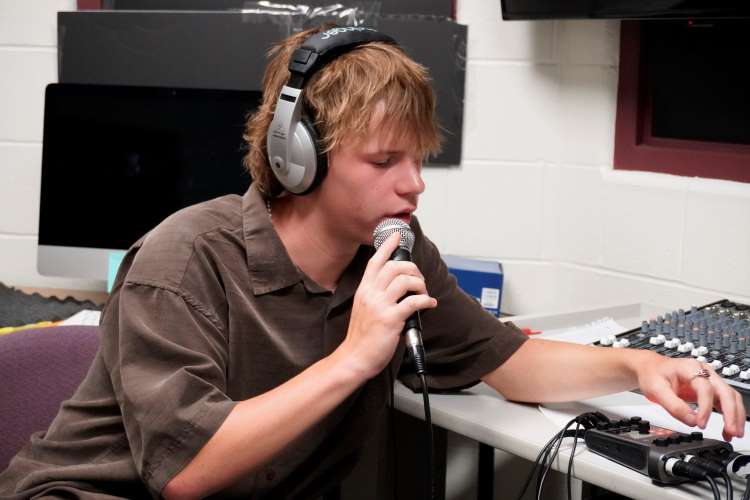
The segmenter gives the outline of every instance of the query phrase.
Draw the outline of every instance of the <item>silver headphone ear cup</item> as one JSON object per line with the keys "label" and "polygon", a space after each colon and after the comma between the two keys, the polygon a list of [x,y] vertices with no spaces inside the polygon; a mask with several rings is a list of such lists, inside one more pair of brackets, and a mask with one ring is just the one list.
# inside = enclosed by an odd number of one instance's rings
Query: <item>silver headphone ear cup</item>
{"label": "silver headphone ear cup", "polygon": [[320,140],[320,136],[313,122],[307,114],[303,114],[301,118],[300,125],[304,125],[313,142],[313,147],[311,153],[311,161],[310,166],[314,173],[312,181],[307,189],[300,194],[307,194],[315,189],[323,180],[326,177],[328,169],[327,160],[327,154],[323,152],[323,148]]}
{"label": "silver headphone ear cup", "polygon": [[311,187],[315,179],[317,166],[315,150],[315,141],[307,126],[306,127],[301,120],[295,128],[289,144],[290,147],[288,164],[285,169],[272,169],[278,180],[286,190],[294,194],[302,194],[308,191]]}

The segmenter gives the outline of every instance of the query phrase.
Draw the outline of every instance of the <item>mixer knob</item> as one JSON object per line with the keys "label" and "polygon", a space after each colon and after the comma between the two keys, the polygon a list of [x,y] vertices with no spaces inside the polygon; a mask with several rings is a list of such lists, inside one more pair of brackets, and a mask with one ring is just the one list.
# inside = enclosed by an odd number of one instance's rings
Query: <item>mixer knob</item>
{"label": "mixer knob", "polygon": [[704,363],[708,360],[703,356],[698,356],[696,359],[699,362]]}
{"label": "mixer knob", "polygon": [[743,370],[745,371],[740,371],[739,376],[739,378],[745,380],[749,380],[750,378],[750,370]]}
{"label": "mixer knob", "polygon": [[677,347],[678,351],[682,353],[690,352],[694,349],[695,345],[691,342],[687,342]]}
{"label": "mixer knob", "polygon": [[701,356],[705,355],[708,351],[707,347],[704,346],[700,346],[692,350],[691,355],[695,357]]}
{"label": "mixer knob", "polygon": [[715,370],[721,369],[722,365],[721,361],[717,360],[715,360],[708,364]]}
{"label": "mixer knob", "polygon": [[740,369],[736,364],[732,364],[722,369],[722,375],[729,376],[733,376],[739,373]]}
{"label": "mixer knob", "polygon": [[616,338],[612,335],[607,335],[609,336],[602,336],[600,339],[600,345],[604,346],[608,346],[612,345],[615,339]]}
{"label": "mixer knob", "polygon": [[613,348],[625,348],[629,346],[630,344],[629,340],[625,338],[619,340],[615,340],[612,345]]}
{"label": "mixer knob", "polygon": [[660,334],[649,338],[649,343],[652,345],[659,345],[663,344],[666,340],[665,336]]}

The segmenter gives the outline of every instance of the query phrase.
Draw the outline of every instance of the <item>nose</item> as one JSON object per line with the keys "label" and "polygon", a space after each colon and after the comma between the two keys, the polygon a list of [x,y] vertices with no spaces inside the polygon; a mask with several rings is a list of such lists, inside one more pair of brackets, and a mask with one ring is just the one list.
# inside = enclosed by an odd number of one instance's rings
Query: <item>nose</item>
{"label": "nose", "polygon": [[402,163],[399,174],[399,178],[396,187],[396,191],[401,195],[420,195],[425,189],[425,184],[422,178],[421,173],[422,165],[421,161],[407,157]]}

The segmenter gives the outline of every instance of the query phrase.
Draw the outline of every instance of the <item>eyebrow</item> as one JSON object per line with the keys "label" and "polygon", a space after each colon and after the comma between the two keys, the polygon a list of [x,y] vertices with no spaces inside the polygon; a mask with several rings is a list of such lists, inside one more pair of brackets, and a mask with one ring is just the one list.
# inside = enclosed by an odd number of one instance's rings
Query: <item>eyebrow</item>
{"label": "eyebrow", "polygon": [[402,150],[375,150],[377,151],[367,152],[363,153],[369,155],[384,154],[396,154],[403,153],[406,151]]}

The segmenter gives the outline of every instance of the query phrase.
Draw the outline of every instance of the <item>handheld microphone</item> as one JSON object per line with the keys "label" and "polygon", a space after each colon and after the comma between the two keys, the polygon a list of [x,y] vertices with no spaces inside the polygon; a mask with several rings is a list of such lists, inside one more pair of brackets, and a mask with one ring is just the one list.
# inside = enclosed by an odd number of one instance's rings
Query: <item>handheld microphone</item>
{"label": "handheld microphone", "polygon": [[[399,219],[393,218],[386,218],[379,223],[373,233],[373,245],[377,250],[389,236],[396,232],[400,233],[400,241],[399,246],[390,257],[390,260],[401,261],[411,261],[411,253],[415,239],[414,233],[408,224]],[[422,329],[419,311],[416,311],[406,319],[402,333],[405,337],[407,345],[413,357],[417,375],[423,375],[426,371],[425,357],[421,334]]]}

